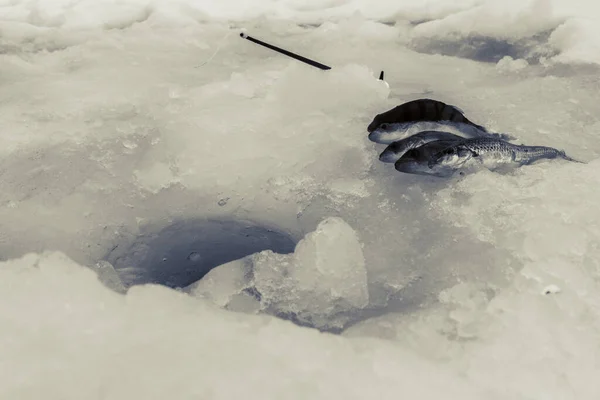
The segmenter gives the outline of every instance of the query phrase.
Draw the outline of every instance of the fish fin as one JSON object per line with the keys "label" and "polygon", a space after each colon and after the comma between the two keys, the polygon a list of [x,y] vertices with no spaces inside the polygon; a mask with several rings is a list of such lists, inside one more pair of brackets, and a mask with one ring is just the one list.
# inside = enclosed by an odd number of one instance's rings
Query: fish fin
{"label": "fish fin", "polygon": [[450,107],[453,108],[459,112],[464,115],[465,114],[464,110],[457,106],[448,104],[445,104],[445,105]]}
{"label": "fish fin", "polygon": [[585,162],[579,161],[570,157],[566,155],[565,151],[559,151],[560,156],[564,159],[568,161],[577,163],[586,164]]}
{"label": "fish fin", "polygon": [[496,138],[506,141],[513,141],[518,139],[518,138],[509,134],[503,133],[490,133],[490,135]]}
{"label": "fish fin", "polygon": [[483,126],[476,124],[473,123],[469,121],[475,128],[485,133],[489,133],[489,131]]}

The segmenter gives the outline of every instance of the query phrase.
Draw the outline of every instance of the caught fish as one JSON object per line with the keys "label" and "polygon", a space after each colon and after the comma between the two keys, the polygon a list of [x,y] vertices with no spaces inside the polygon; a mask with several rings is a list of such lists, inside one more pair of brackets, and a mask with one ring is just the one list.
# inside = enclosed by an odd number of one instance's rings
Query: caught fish
{"label": "caught fish", "polygon": [[429,130],[446,131],[467,138],[471,138],[488,136],[511,140],[515,138],[506,134],[490,133],[482,126],[475,124],[465,117],[463,112],[458,108],[436,100],[428,99],[418,99],[400,105],[386,112],[377,115],[367,128],[369,135],[369,140],[383,144],[388,144],[403,139],[419,132]]}
{"label": "caught fish", "polygon": [[489,138],[475,138],[456,143],[440,151],[432,156],[428,163],[429,167],[433,170],[438,171],[443,170],[449,172],[471,167],[483,166],[491,170],[495,170],[504,166],[519,166],[528,165],[543,159],[554,159],[559,158],[574,162],[579,162],[566,155],[564,151],[558,150],[554,148],[543,146],[535,146],[517,145],[501,140]]}
{"label": "caught fish", "polygon": [[427,143],[440,140],[449,140],[462,141],[464,138],[448,132],[438,131],[423,131],[402,140],[394,142],[387,147],[379,156],[379,160],[385,163],[394,163],[401,158],[404,154],[410,150],[421,146]]}
{"label": "caught fish", "polygon": [[442,139],[426,143],[418,147],[413,148],[409,150],[396,161],[394,165],[397,171],[405,173],[421,175],[429,175],[441,177],[450,177],[455,171],[434,165],[430,167],[429,163],[433,156],[437,154],[441,151],[457,143],[456,139]]}
{"label": "caught fish", "polygon": [[426,121],[446,121],[457,122],[471,125],[485,132],[485,128],[474,123],[467,119],[462,111],[456,107],[444,103],[440,101],[429,99],[419,99],[404,103],[386,112],[377,115],[367,128],[368,132],[373,132],[384,123],[396,123]]}

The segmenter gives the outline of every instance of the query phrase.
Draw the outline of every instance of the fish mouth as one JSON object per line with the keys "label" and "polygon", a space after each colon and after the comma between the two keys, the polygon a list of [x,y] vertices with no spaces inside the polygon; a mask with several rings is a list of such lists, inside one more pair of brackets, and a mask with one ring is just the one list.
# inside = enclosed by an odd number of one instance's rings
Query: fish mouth
{"label": "fish mouth", "polygon": [[376,130],[377,128],[380,124],[375,122],[376,121],[373,121],[368,125],[367,130],[370,133]]}
{"label": "fish mouth", "polygon": [[376,143],[380,144],[389,145],[396,141],[405,139],[408,135],[399,135],[398,132],[388,132],[377,129],[368,135],[369,140]]}
{"label": "fish mouth", "polygon": [[396,170],[403,173],[416,175],[429,176],[440,178],[445,178],[451,176],[452,172],[447,171],[443,170],[433,170],[429,169],[426,162],[420,162],[413,159],[399,159],[394,165]]}
{"label": "fish mouth", "polygon": [[379,159],[381,162],[388,163],[394,163],[402,156],[390,151],[384,151],[379,155]]}
{"label": "fish mouth", "polygon": [[448,177],[452,176],[464,166],[464,162],[452,163],[444,163],[442,158],[432,158],[427,163],[428,169],[432,175],[435,175],[441,177]]}
{"label": "fish mouth", "polygon": [[407,159],[398,159],[394,164],[395,169],[400,172],[409,173],[415,173],[415,171],[419,171],[425,169],[423,164],[411,159],[405,160]]}
{"label": "fish mouth", "polygon": [[382,144],[381,143],[381,136],[378,130],[373,130],[375,131],[370,132],[368,136],[368,139],[373,142]]}

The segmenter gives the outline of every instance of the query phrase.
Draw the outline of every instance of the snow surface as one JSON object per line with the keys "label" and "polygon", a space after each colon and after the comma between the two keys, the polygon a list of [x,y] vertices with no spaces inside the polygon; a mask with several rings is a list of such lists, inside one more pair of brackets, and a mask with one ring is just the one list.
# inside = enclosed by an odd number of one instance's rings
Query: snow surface
{"label": "snow surface", "polygon": [[[256,1],[36,1],[0,0],[0,183],[0,399],[260,398],[267,399],[441,398],[452,399],[600,399],[600,233],[599,118],[600,5],[584,0],[343,1],[272,0]],[[460,106],[471,120],[494,131],[511,133],[525,144],[554,146],[587,163],[544,162],[503,175],[484,171],[461,179],[447,180],[400,174],[377,160],[383,148],[367,140],[366,127],[375,114],[421,96]],[[251,35],[334,67],[329,71],[318,71],[239,38],[242,27]],[[290,254],[278,254],[268,250],[229,260],[214,257],[215,248],[293,250]],[[182,249],[180,274],[190,272],[190,282],[169,282],[172,249]],[[197,282],[192,269],[212,259],[225,263]],[[213,246],[195,247],[208,228],[220,239]],[[389,86],[375,78],[384,69]],[[127,287],[138,279],[157,283]]]}

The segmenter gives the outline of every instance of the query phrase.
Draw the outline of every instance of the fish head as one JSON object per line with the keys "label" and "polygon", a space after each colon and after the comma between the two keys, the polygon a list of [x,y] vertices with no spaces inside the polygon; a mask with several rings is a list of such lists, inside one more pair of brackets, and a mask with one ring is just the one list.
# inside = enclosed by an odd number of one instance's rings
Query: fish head
{"label": "fish head", "polygon": [[368,125],[367,130],[370,134],[372,132],[379,127],[382,123],[386,123],[387,122],[385,113],[381,114],[376,115],[372,122]]}
{"label": "fish head", "polygon": [[426,153],[419,148],[412,148],[405,152],[399,159],[395,161],[394,165],[396,170],[400,172],[415,174],[430,175],[432,171],[428,166],[428,159]]}
{"label": "fish head", "polygon": [[466,147],[461,145],[454,146],[451,146],[437,153],[429,160],[429,168],[439,167],[438,168],[456,169],[461,167],[474,156],[474,153]]}
{"label": "fish head", "polygon": [[382,162],[387,163],[392,163],[396,162],[399,158],[399,154],[394,151],[389,149],[385,149],[379,156],[379,160]]}
{"label": "fish head", "polygon": [[391,143],[380,155],[378,159],[382,162],[387,163],[394,163],[404,155],[409,148],[401,141]]}
{"label": "fish head", "polygon": [[409,136],[408,125],[410,124],[404,123],[393,123],[385,122],[382,123],[369,133],[368,137],[370,141],[382,144],[389,144],[394,142],[405,138]]}
{"label": "fish head", "polygon": [[430,175],[430,170],[426,162],[412,157],[405,157],[403,156],[394,163],[394,166],[397,171],[410,174],[426,175]]}
{"label": "fish head", "polygon": [[395,162],[394,166],[396,170],[403,173],[419,175],[432,176],[443,178],[452,176],[455,171],[447,168],[434,167],[430,168],[427,161],[419,154],[410,154],[415,150],[413,149],[406,153],[405,155]]}

